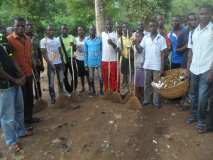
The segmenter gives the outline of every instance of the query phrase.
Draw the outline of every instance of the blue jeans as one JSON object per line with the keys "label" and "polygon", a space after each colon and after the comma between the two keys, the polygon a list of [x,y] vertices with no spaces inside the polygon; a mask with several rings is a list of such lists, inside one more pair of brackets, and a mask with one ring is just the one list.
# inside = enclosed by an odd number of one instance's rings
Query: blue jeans
{"label": "blue jeans", "polygon": [[208,72],[205,72],[205,73],[197,75],[191,73],[191,89],[192,107],[192,116],[196,118],[198,121],[198,125],[199,123],[205,125],[205,120],[207,111],[208,101],[208,93],[209,85],[207,80],[208,76]]}
{"label": "blue jeans", "polygon": [[48,65],[48,70],[47,70],[49,86],[49,91],[51,98],[55,98],[56,97],[54,85],[55,81],[55,74],[57,75],[59,87],[59,92],[65,93],[66,92],[64,84],[64,72],[63,65],[61,64],[56,64],[55,66],[55,70],[53,69]]}
{"label": "blue jeans", "polygon": [[0,90],[0,119],[1,125],[3,132],[5,141],[7,145],[16,144],[19,137],[23,136],[26,134],[26,130],[24,126],[24,105],[22,92],[21,87],[12,87],[8,89],[4,89]]}

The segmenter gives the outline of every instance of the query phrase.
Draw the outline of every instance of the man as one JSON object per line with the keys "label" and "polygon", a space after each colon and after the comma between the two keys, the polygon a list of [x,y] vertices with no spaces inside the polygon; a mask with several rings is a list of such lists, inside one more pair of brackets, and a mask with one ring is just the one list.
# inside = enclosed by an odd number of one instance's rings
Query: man
{"label": "man", "polygon": [[60,48],[61,47],[60,43],[56,37],[54,37],[54,30],[52,26],[48,24],[46,32],[46,36],[40,41],[40,45],[42,53],[46,62],[47,62],[48,72],[49,91],[51,99],[51,103],[54,104],[55,104],[56,100],[56,97],[54,85],[55,81],[54,82],[55,74],[56,72],[59,84],[59,92],[64,95],[69,96],[66,91],[65,89],[64,82],[64,70],[63,57]]}
{"label": "man", "polygon": [[[63,60],[65,64],[64,78],[64,82],[66,90],[71,93],[73,90],[77,88],[78,78],[77,71],[77,67],[76,60],[74,56],[75,44],[75,38],[71,35],[69,34],[69,30],[67,25],[65,24],[61,26],[61,36],[58,37],[59,42],[60,40],[61,47],[61,51],[63,55]],[[71,83],[69,83],[68,77],[68,73],[70,73],[71,77]],[[74,83],[75,81],[75,85]]]}
{"label": "man", "polygon": [[158,33],[157,28],[158,26],[156,21],[151,21],[149,24],[151,34],[146,36],[142,39],[141,46],[144,49],[145,53],[145,59],[143,67],[145,70],[144,75],[145,73],[144,81],[145,79],[144,94],[144,105],[148,105],[152,103],[151,97],[153,93],[153,104],[157,107],[159,108],[160,106],[160,98],[158,93],[154,92],[151,86],[151,82],[157,77],[160,75],[162,75],[164,71],[164,57],[165,51],[167,47],[165,38]]}
{"label": "man", "polygon": [[85,75],[86,77],[88,83],[89,89],[90,92],[91,90],[91,88],[89,84],[89,75],[88,71],[85,70],[84,58],[85,54],[84,49],[84,43],[85,39],[83,26],[82,28],[80,25],[77,29],[78,37],[75,38],[75,42],[76,48],[75,56],[78,68],[78,76],[80,77],[81,81],[82,88],[80,92],[85,92]]}
{"label": "man", "polygon": [[96,28],[93,26],[92,26],[89,31],[89,36],[85,41],[84,45],[85,57],[84,61],[86,69],[87,70],[89,71],[90,84],[92,89],[91,95],[95,95],[96,94],[94,81],[95,77],[95,72],[96,70],[98,75],[100,86],[100,95],[103,95],[103,83],[101,71],[101,67],[102,51],[102,43],[100,38],[96,36]]}
{"label": "man", "polygon": [[112,22],[109,18],[106,22],[105,30],[102,34],[102,73],[104,85],[104,90],[105,92],[109,91],[113,92],[117,91],[118,86],[117,79],[117,62],[119,61],[117,57],[117,36],[116,32],[113,32],[113,27]]}
{"label": "man", "polygon": [[14,32],[7,37],[8,40],[14,51],[14,59],[18,65],[21,69],[21,74],[26,77],[26,80],[22,88],[24,100],[24,114],[25,124],[27,125],[31,125],[29,124],[40,122],[40,119],[36,118],[33,118],[33,88],[32,81],[33,83],[32,72],[32,46],[30,38],[26,35],[25,34],[25,27],[26,23],[24,18],[20,17],[15,17],[13,21],[14,21],[13,28],[14,28]]}
{"label": "man", "polygon": [[187,56],[183,54],[186,54],[187,49],[187,45],[188,37],[186,29],[183,26],[182,28],[180,17],[176,16],[174,17],[172,17],[172,24],[173,30],[169,33],[168,33],[167,37],[168,37],[171,43],[171,48],[172,52],[171,59],[171,67],[172,69],[177,68],[185,67],[186,63],[184,58]]}
{"label": "man", "polygon": [[25,30],[26,35],[30,37],[32,45],[32,61],[33,69],[34,79],[33,83],[34,81],[35,98],[38,99],[42,97],[42,93],[40,81],[40,73],[44,71],[43,60],[43,59],[40,47],[39,40],[36,34],[33,33],[33,24],[29,21],[27,21],[26,24],[26,32]]}
{"label": "man", "polygon": [[28,136],[32,135],[32,132],[26,130],[24,126],[24,105],[22,92],[21,87],[21,85],[24,85],[25,81],[25,76],[22,74],[20,69],[14,61],[12,57],[12,51],[7,41],[5,32],[0,31],[1,34],[0,39],[0,125],[2,129],[4,136],[5,143],[11,147],[15,152],[19,152],[21,150],[21,146],[17,143],[19,138]]}
{"label": "man", "polygon": [[144,25],[144,21],[142,20],[138,23],[137,32],[141,35],[139,36],[143,36],[142,37],[147,35],[148,34],[150,33],[146,31],[145,32]]}
{"label": "man", "polygon": [[130,88],[129,85],[131,83],[130,80],[129,75],[130,77],[129,64],[130,52],[132,44],[131,41],[129,33],[129,29],[127,24],[125,22],[122,26],[122,36],[119,38],[118,43],[118,47],[121,57],[121,66],[122,82],[121,88],[120,92],[123,98],[130,92],[129,89]]}
{"label": "man", "polygon": [[211,21],[212,9],[209,7],[202,7],[199,12],[199,21],[200,21],[198,26],[194,31],[192,35],[192,39],[189,41],[188,46],[190,49],[187,68],[186,75],[187,78],[189,75],[189,70],[191,73],[190,77],[191,79],[191,85],[192,91],[191,89],[192,103],[192,111],[191,116],[187,119],[187,123],[190,124],[194,122],[197,122],[197,127],[198,133],[202,133],[206,131],[206,114],[208,102],[208,90],[209,92],[208,74],[210,73],[210,69],[213,62],[213,25]]}

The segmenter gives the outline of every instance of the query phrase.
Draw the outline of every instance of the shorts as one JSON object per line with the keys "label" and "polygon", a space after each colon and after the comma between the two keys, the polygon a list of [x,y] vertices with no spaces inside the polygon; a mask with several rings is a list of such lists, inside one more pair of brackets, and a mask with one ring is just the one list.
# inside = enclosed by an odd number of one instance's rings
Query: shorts
{"label": "shorts", "polygon": [[84,61],[78,60],[76,59],[78,70],[78,76],[80,77],[89,76],[89,75],[88,71],[85,70]]}
{"label": "shorts", "polygon": [[135,79],[135,87],[144,87],[144,69],[143,68],[140,68],[136,69],[136,70],[135,74],[136,72]]}

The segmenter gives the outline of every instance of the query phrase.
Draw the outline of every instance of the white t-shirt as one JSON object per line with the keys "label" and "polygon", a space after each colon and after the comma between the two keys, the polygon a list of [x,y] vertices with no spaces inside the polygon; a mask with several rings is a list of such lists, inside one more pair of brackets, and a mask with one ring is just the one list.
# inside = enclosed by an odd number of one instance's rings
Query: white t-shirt
{"label": "white t-shirt", "polygon": [[77,60],[82,61],[84,60],[84,54],[85,56],[84,49],[84,39],[82,40],[81,41],[79,37],[77,37],[75,38],[76,50],[75,55]]}
{"label": "white t-shirt", "polygon": [[152,40],[150,33],[149,35],[145,36],[140,44],[143,49],[144,47],[145,53],[145,58],[143,67],[144,69],[155,70],[159,71],[161,67],[161,51],[162,51],[167,48],[166,39],[164,37],[159,34]]}
{"label": "white t-shirt", "polygon": [[40,47],[41,49],[45,49],[47,50],[47,54],[50,61],[54,64],[58,64],[62,63],[61,58],[61,56],[59,52],[59,48],[61,47],[60,43],[57,38],[53,37],[55,38],[51,39],[46,37],[44,38],[40,41]]}
{"label": "white t-shirt", "polygon": [[115,45],[116,43],[117,45],[117,34],[114,32],[108,33],[102,32],[102,61],[105,62],[117,61],[117,54],[114,48],[109,44],[108,43],[108,39],[111,39]]}
{"label": "white t-shirt", "polygon": [[193,74],[198,75],[207,72],[210,68],[213,61],[213,24],[210,22],[205,28],[201,29],[199,25],[194,31],[190,40],[189,38],[188,48],[191,48],[192,50],[192,62],[190,68],[190,70]]}

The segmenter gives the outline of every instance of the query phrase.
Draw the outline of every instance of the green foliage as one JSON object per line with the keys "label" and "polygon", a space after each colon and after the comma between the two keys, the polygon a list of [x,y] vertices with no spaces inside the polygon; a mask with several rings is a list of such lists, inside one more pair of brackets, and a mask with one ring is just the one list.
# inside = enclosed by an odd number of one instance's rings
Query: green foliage
{"label": "green foliage", "polygon": [[[86,28],[88,28],[91,24],[95,24],[95,19],[94,0],[0,0],[0,19],[6,26],[11,25],[11,21],[12,17],[17,16],[23,16],[27,19],[33,21],[35,25],[37,30],[41,33],[47,24],[50,23],[54,24],[58,30],[61,24],[68,24],[72,32],[76,31],[76,27],[80,25]],[[110,17],[115,21],[125,21],[129,23],[134,26],[136,22],[142,19],[146,21],[155,15],[160,13],[165,15],[167,19],[170,19],[171,15],[185,15],[190,12],[197,11],[200,5],[207,4],[213,4],[213,0],[149,0],[103,0],[104,4],[104,10],[105,16]]]}

